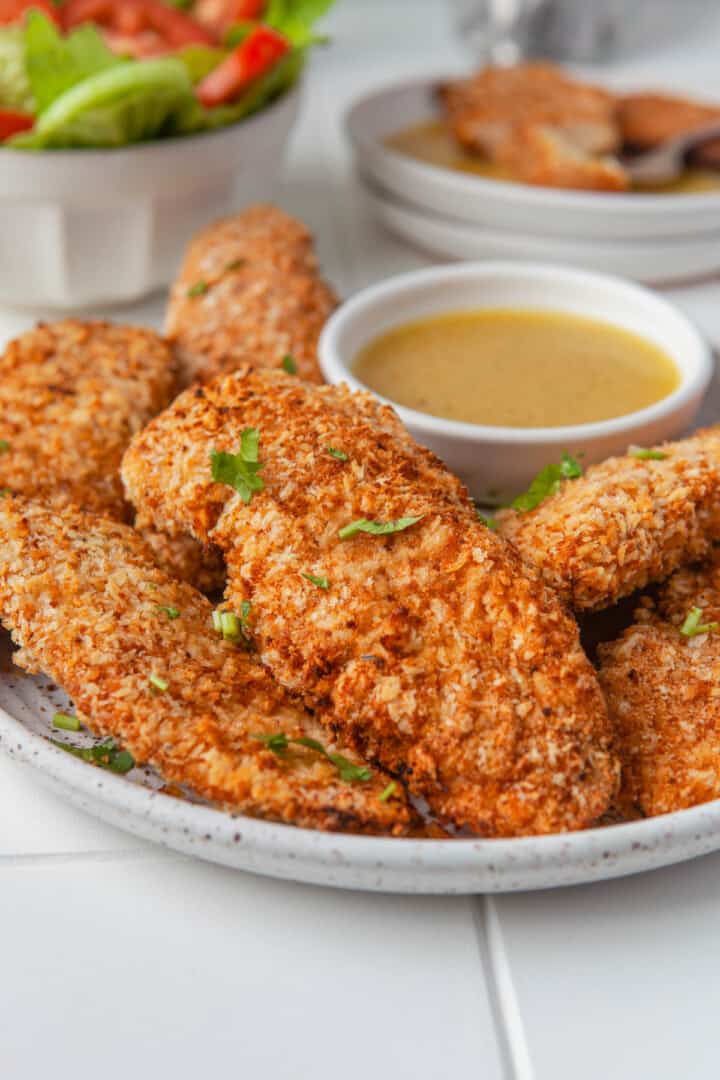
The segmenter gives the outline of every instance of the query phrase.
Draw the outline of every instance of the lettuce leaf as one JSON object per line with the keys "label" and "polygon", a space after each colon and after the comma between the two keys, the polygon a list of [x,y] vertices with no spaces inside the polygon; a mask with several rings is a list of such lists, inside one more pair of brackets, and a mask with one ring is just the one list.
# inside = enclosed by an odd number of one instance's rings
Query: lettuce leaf
{"label": "lettuce leaf", "polygon": [[30,113],[34,113],[35,105],[32,91],[25,67],[24,50],[24,37],[22,29],[18,27],[1,27],[0,32],[0,108],[15,109]]}
{"label": "lettuce leaf", "polygon": [[85,79],[60,96],[40,115],[33,131],[14,137],[12,146],[29,149],[54,148],[108,148],[121,146],[176,132],[177,121],[195,101],[189,76],[184,65],[178,59],[165,58],[138,62],[126,61]]}
{"label": "lettuce leaf", "polygon": [[64,38],[51,21],[37,10],[31,10],[28,15],[24,33],[25,49],[25,67],[38,113],[42,114],[61,95],[90,76],[125,63],[108,49],[96,27],[90,23],[82,25]]}
{"label": "lettuce leaf", "polygon": [[264,22],[283,33],[295,46],[302,47],[327,40],[322,36],[315,34],[312,29],[313,25],[330,10],[335,0],[270,0],[263,18]]}
{"label": "lettuce leaf", "polygon": [[227,55],[227,49],[214,48],[204,45],[190,45],[174,54],[185,66],[193,85],[197,84],[216,67]]}

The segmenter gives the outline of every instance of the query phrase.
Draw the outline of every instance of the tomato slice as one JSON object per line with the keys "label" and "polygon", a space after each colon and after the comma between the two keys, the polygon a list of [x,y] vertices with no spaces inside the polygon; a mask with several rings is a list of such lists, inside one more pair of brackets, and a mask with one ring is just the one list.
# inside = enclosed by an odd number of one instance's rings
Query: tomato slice
{"label": "tomato slice", "polygon": [[85,22],[93,22],[124,37],[138,35],[146,31],[154,31],[164,39],[170,49],[178,49],[191,44],[218,45],[216,36],[190,16],[172,7],[160,0],[66,0],[61,9],[63,27],[68,30]]}
{"label": "tomato slice", "polygon": [[0,24],[8,25],[22,21],[26,13],[32,9],[38,10],[58,25],[59,20],[56,9],[49,0],[0,0]]}
{"label": "tomato slice", "polygon": [[14,135],[32,128],[34,124],[34,117],[25,113],[17,111],[0,109],[0,141],[4,141]]}
{"label": "tomato slice", "polygon": [[266,26],[259,26],[198,84],[196,91],[200,102],[207,107],[211,107],[232,101],[253,81],[271,69],[290,50],[290,43],[283,35]]}

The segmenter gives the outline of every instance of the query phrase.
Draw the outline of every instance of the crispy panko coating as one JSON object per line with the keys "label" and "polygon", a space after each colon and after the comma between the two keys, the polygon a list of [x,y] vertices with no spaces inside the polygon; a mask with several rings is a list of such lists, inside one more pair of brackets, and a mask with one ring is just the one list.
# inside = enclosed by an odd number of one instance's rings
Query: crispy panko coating
{"label": "crispy panko coating", "polygon": [[179,275],[172,288],[165,329],[178,361],[181,385],[205,381],[243,366],[280,368],[285,357],[292,357],[298,376],[312,382],[323,382],[317,359],[317,344],[322,327],[337,303],[336,295],[321,277],[309,229],[274,206],[257,205],[231,218],[223,219],[200,232],[191,242]]}
{"label": "crispy panko coating", "polygon": [[720,120],[720,107],[707,105],[687,99],[654,93],[635,93],[619,98],[617,115],[623,142],[638,150],[649,150],[668,140]]}
{"label": "crispy panko coating", "polygon": [[647,600],[637,613],[637,622],[616,641],[600,647],[600,678],[617,731],[623,767],[623,794],[625,802],[651,816],[689,807],[720,797],[720,636],[715,631],[688,637],[679,632],[693,606],[701,609],[701,625],[720,621],[720,554],[714,553],[711,563],[699,571],[687,569],[676,572],[663,589],[656,605]]}
{"label": "crispy panko coating", "polygon": [[[10,342],[0,360],[0,448],[0,488],[62,506],[73,503],[120,521],[128,520],[130,509],[124,498],[118,467],[132,435],[171,401],[176,388],[173,359],[168,345],[153,331],[130,326],[70,320],[44,324]],[[144,531],[161,567],[207,591],[222,588],[225,573],[218,553],[206,553],[190,536],[172,542],[149,526]]]}
{"label": "crispy panko coating", "polygon": [[574,189],[617,191],[626,190],[629,186],[629,175],[616,159],[610,156],[593,156],[571,141],[563,132],[544,125],[535,124],[518,128],[514,137],[500,148],[497,155],[497,160],[507,166],[515,179],[534,185]]}
{"label": "crispy panko coating", "polygon": [[652,582],[662,581],[676,569],[706,556],[714,540],[720,538],[720,427],[700,431],[691,438],[659,447],[664,460],[640,460],[632,456],[616,457],[590,467],[582,478],[563,482],[561,489],[530,512],[503,511],[497,515],[500,534],[514,545],[528,563],[538,568],[547,582],[576,610],[600,610]]}
{"label": "crispy panko coating", "polygon": [[61,504],[71,502],[121,520],[127,513],[119,472],[121,457],[132,435],[171,401],[175,387],[170,349],[154,331],[127,326],[70,319],[39,326],[10,342],[0,358],[0,443],[5,449],[0,455],[0,488]]}
{"label": "crispy panko coating", "polygon": [[[403,833],[414,820],[400,785],[386,801],[379,798],[390,778],[375,770],[369,781],[344,781],[335,765],[315,750],[295,745],[280,757],[253,736],[278,734],[320,740],[329,751],[346,753],[309,714],[291,703],[252,656],[213,633],[211,604],[191,587],[173,580],[156,567],[142,539],[130,527],[68,507],[59,510],[10,497],[0,500],[0,615],[21,648],[15,660],[29,671],[42,671],[64,688],[93,731],[117,737],[139,762],[153,764],[167,780],[188,785],[198,794],[242,813],[307,827],[365,833]],[[168,683],[164,692],[149,681],[152,675]]]}
{"label": "crispy panko coating", "polygon": [[558,67],[545,63],[528,63],[512,67],[486,67],[472,77],[441,85],[437,90],[454,135],[465,148],[508,166],[520,181],[547,186],[618,190],[628,187],[627,176],[618,162],[605,156],[617,150],[620,144],[619,132],[615,117],[616,104],[613,95],[603,89],[571,79]]}
{"label": "crispy panko coating", "polygon": [[[365,396],[340,387],[314,388],[279,373],[245,370],[184,393],[134,440],[122,464],[126,488],[139,511],[170,531],[186,530],[221,547],[228,567],[227,601],[236,611],[244,599],[252,602],[250,631],[263,661],[286,687],[297,693],[356,749],[406,779],[411,791],[426,798],[440,819],[485,835],[508,836],[576,829],[594,822],[606,809],[617,779],[605,707],[593,670],[580,648],[576,625],[552,593],[509,547],[481,525],[462,485],[429,453],[398,432],[395,416]],[[211,481],[210,451],[237,452],[245,428],[257,428],[264,485],[247,504],[229,485]],[[388,535],[357,534],[343,541],[338,531],[359,518],[390,522],[407,516],[420,519],[408,528]]]}

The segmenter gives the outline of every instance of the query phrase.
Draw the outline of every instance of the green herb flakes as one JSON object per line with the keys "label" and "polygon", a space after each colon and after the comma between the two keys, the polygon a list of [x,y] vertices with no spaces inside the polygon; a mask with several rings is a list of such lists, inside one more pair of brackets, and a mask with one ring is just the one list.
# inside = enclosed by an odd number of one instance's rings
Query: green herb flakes
{"label": "green herb flakes", "polygon": [[372,771],[368,766],[355,764],[341,754],[327,751],[319,741],[308,737],[289,737],[283,733],[269,734],[256,734],[251,737],[262,742],[267,748],[280,756],[292,745],[299,745],[318,753],[322,755],[333,764],[338,771],[340,778],[346,782],[366,782],[372,778]]}
{"label": "green herb flakes", "polygon": [[165,614],[170,621],[177,619],[181,614],[180,610],[173,606],[167,605],[156,605],[157,614]]}
{"label": "green herb flakes", "polygon": [[716,631],[720,625],[718,622],[702,623],[700,621],[702,617],[702,609],[698,607],[692,607],[684,621],[680,629],[680,633],[689,638]]}
{"label": "green herb flakes", "polygon": [[564,451],[560,462],[547,465],[534,478],[526,492],[520,495],[511,503],[511,507],[520,512],[526,512],[535,508],[547,498],[559,490],[563,479],[575,479],[582,476],[583,470],[578,460]]}
{"label": "green herb flakes", "polygon": [[317,576],[307,573],[302,573],[302,577],[309,581],[316,586],[324,590],[329,590],[329,582],[327,576]]}
{"label": "green herb flakes", "polygon": [[53,715],[52,723],[53,727],[63,730],[75,732],[79,732],[81,725],[78,717],[59,712]]}
{"label": "green herb flakes", "polygon": [[4,439],[0,439],[0,456],[10,451],[10,444],[8,440]]}
{"label": "green herb flakes", "polygon": [[152,673],[149,677],[149,682],[153,690],[162,693],[168,690],[169,683],[162,677]]}
{"label": "green herb flakes", "polygon": [[283,370],[287,373],[293,375],[297,374],[297,364],[294,358],[291,354],[286,354],[283,358],[281,364]]}
{"label": "green herb flakes", "polygon": [[204,295],[209,290],[209,286],[207,282],[203,280],[199,280],[187,289],[187,298],[194,298]]}
{"label": "green herb flakes", "polygon": [[327,445],[326,450],[329,455],[339,461],[348,461],[349,459],[348,455],[343,451]]}
{"label": "green herb flakes", "polygon": [[118,749],[114,739],[108,738],[91,747],[78,747],[53,739],[49,740],[57,747],[87,762],[116,773],[123,774],[128,772],[134,767],[135,763],[133,756],[126,750]]}
{"label": "green herb flakes", "polygon": [[247,428],[242,432],[240,450],[235,454],[212,450],[210,456],[212,480],[232,486],[239,494],[246,504],[250,503],[253,493],[264,489],[264,482],[258,474],[263,467],[259,462],[259,431],[254,428]]}
{"label": "green herb flakes", "polygon": [[668,455],[662,451],[644,448],[634,445],[628,446],[628,455],[638,460],[655,460],[659,461],[667,459]]}
{"label": "green herb flakes", "polygon": [[391,781],[386,787],[383,791],[378,797],[379,801],[384,802],[388,801],[395,792],[397,788],[397,785],[395,781]]}
{"label": "green herb flakes", "polygon": [[373,535],[385,535],[403,531],[421,520],[421,516],[409,516],[386,522],[372,521],[362,518],[350,523],[339,530],[339,538],[343,540],[350,538],[360,533],[367,533]]}

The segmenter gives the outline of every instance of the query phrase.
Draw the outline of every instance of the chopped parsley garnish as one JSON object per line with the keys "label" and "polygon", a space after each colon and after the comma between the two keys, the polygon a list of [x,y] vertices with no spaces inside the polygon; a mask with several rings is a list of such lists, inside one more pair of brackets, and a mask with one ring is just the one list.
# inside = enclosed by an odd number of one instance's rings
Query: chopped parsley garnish
{"label": "chopped parsley garnish", "polygon": [[241,606],[241,612],[239,616],[231,611],[220,609],[215,609],[212,614],[214,630],[222,635],[223,639],[235,643],[242,641],[248,648],[252,648],[252,641],[246,633],[246,629],[252,605],[250,601],[242,601]]}
{"label": "chopped parsley garnish", "polygon": [[0,439],[0,455],[7,453],[10,449],[10,443],[5,439]]}
{"label": "chopped parsley garnish", "polygon": [[54,745],[87,762],[116,773],[124,774],[129,772],[136,764],[130,751],[118,749],[114,739],[108,738],[90,748],[78,747],[54,739],[50,740]]}
{"label": "chopped parsley garnish", "polygon": [[638,460],[663,460],[667,459],[668,455],[661,451],[639,447],[632,444],[628,449],[628,455]]}
{"label": "chopped parsley garnish", "polygon": [[209,287],[208,283],[203,280],[199,280],[187,289],[187,297],[192,298],[204,295],[208,291]]}
{"label": "chopped parsley garnish", "polygon": [[512,508],[521,512],[526,512],[535,508],[548,497],[556,493],[560,488],[562,479],[575,479],[582,476],[583,470],[579,462],[567,452],[563,452],[560,464],[555,463],[545,466],[532,481],[527,491],[517,497],[511,504]]}
{"label": "chopped parsley garnish", "polygon": [[263,467],[258,461],[259,445],[259,431],[254,428],[247,428],[241,434],[241,443],[239,453],[233,454],[212,450],[210,454],[212,480],[232,486],[239,494],[246,504],[250,503],[253,493],[264,488],[264,481],[258,474]]}
{"label": "chopped parsley garnish", "polygon": [[167,691],[169,685],[167,681],[162,677],[152,673],[149,677],[149,682],[154,690],[161,693]]}
{"label": "chopped parsley garnish", "polygon": [[496,519],[490,515],[487,515],[476,506],[475,511],[478,518],[489,530],[496,531],[498,527],[498,523]]}
{"label": "chopped parsley garnish", "polygon": [[302,573],[302,577],[306,579],[318,587],[325,590],[329,590],[329,582],[327,576],[317,576],[307,573]]}
{"label": "chopped parsley garnish", "polygon": [[246,264],[247,260],[243,258],[239,258],[234,260],[233,260],[226,265],[225,270],[226,272],[230,272],[235,271],[241,268]]}
{"label": "chopped parsley garnish", "polygon": [[59,712],[53,715],[52,723],[53,727],[64,730],[78,732],[81,726],[78,716],[73,716]]}
{"label": "chopped parsley garnish", "polygon": [[156,609],[158,613],[164,613],[170,621],[172,621],[179,617],[181,613],[180,610],[173,606],[167,605],[156,605]]}
{"label": "chopped parsley garnish", "polygon": [[701,623],[702,613],[702,609],[698,607],[692,607],[680,628],[680,632],[687,637],[691,637],[716,631],[720,625],[717,621],[708,623]]}
{"label": "chopped parsley garnish", "polygon": [[386,522],[372,521],[364,518],[358,519],[340,529],[338,534],[340,539],[344,540],[354,536],[359,533],[367,533],[373,535],[385,535],[403,531],[421,520],[422,515],[405,517]]}
{"label": "chopped parsley garnish", "polygon": [[341,754],[327,751],[319,741],[308,737],[289,737],[283,733],[267,735],[263,733],[251,736],[265,744],[266,748],[281,756],[288,749],[291,744],[300,745],[320,754],[329,760],[337,769],[341,779],[347,782],[368,781],[372,776],[372,770],[367,766],[355,764]]}
{"label": "chopped parsley garnish", "polygon": [[349,459],[348,455],[343,451],[327,445],[326,450],[328,454],[337,460],[342,461],[348,461]]}
{"label": "chopped parsley garnish", "polygon": [[5,497],[10,495],[13,493],[8,489],[0,489],[0,497],[4,498]]}
{"label": "chopped parsley garnish", "polygon": [[396,790],[397,786],[396,781],[391,781],[386,787],[383,791],[378,797],[379,801],[385,802],[393,795]]}
{"label": "chopped parsley garnish", "polygon": [[281,366],[286,373],[293,375],[297,374],[297,364],[294,358],[291,354],[287,354],[282,358]]}

